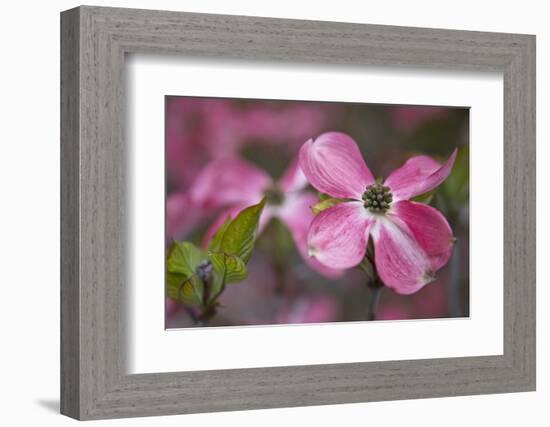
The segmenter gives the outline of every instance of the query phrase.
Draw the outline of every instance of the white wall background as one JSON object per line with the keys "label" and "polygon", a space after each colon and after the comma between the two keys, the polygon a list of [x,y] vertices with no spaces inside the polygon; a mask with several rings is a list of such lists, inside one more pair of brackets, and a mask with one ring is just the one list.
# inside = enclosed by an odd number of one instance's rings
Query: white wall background
{"label": "white wall background", "polygon": [[[2,56],[0,87],[0,312],[1,343],[0,360],[3,371],[0,377],[0,423],[7,426],[30,425],[50,426],[67,425],[73,421],[58,415],[59,348],[59,11],[76,6],[79,2],[58,0],[46,2],[7,2],[3,3],[1,24]],[[360,2],[356,0],[340,0],[336,2],[304,1],[210,0],[98,1],[94,4],[100,5],[310,19],[492,31],[516,32],[537,34],[538,114],[538,249],[538,350],[538,392],[532,393],[446,398],[315,407],[109,421],[109,425],[132,426],[161,425],[199,425],[203,427],[226,425],[256,426],[303,425],[332,426],[346,424],[354,425],[463,426],[472,423],[515,427],[519,425],[544,426],[549,424],[550,374],[548,367],[550,336],[548,332],[550,292],[545,285],[549,277],[542,267],[548,256],[549,228],[544,219],[548,214],[550,192],[547,187],[550,171],[542,167],[548,160],[549,125],[543,121],[550,115],[548,80],[550,73],[550,30],[545,2],[532,0],[518,2],[454,0],[449,2],[416,0],[408,1]]]}

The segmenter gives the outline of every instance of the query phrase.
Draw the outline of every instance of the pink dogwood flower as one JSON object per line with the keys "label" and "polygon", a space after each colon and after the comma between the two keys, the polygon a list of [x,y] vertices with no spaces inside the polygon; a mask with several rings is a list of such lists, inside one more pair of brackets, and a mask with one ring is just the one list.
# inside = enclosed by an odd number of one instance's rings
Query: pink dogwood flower
{"label": "pink dogwood flower", "polygon": [[267,203],[260,218],[259,230],[260,234],[272,218],[279,218],[289,229],[299,253],[309,266],[327,277],[336,277],[342,274],[341,270],[336,270],[326,266],[308,255],[307,244],[307,235],[310,224],[314,217],[310,207],[317,202],[317,197],[312,193],[304,190],[308,183],[299,166],[298,157],[295,158],[279,180],[275,182],[266,172],[245,160],[235,157],[213,160],[197,176],[190,190],[190,195],[196,206],[204,208],[224,208],[221,214],[213,223],[207,232],[205,238],[205,245],[210,240],[221,224],[229,218],[234,218],[241,209],[259,202],[265,195]]}
{"label": "pink dogwood flower", "polygon": [[356,266],[365,258],[369,237],[374,243],[374,262],[378,275],[385,285],[400,294],[412,294],[434,279],[434,273],[445,265],[451,256],[454,240],[453,233],[445,217],[433,207],[409,200],[413,197],[430,191],[442,183],[450,173],[456,157],[456,149],[443,165],[428,156],[412,157],[401,167],[391,173],[383,183],[376,181],[363,159],[355,141],[345,133],[329,132],[308,141],[302,146],[299,155],[301,168],[312,186],[321,192],[344,201],[324,210],[315,217],[309,229],[308,240],[309,253],[321,263],[334,269],[344,269]]}

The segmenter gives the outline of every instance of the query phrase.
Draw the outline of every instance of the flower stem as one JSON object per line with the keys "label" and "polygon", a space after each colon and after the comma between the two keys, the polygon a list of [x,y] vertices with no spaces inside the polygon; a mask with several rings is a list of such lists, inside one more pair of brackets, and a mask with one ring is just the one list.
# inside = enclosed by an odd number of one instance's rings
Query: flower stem
{"label": "flower stem", "polygon": [[371,321],[376,319],[376,310],[382,289],[383,289],[383,285],[377,276],[374,280],[367,280],[367,287],[369,290],[369,295],[370,293],[369,300],[367,306],[366,320]]}
{"label": "flower stem", "polygon": [[367,305],[366,320],[370,321],[376,319],[376,310],[382,289],[383,289],[384,285],[377,273],[374,260],[374,248],[371,241],[369,244],[366,256],[359,265],[359,268],[366,274],[367,278],[366,284],[369,291],[369,299]]}
{"label": "flower stem", "polygon": [[217,313],[217,308],[215,303],[213,303],[204,308],[202,314],[197,318],[196,325],[199,326],[204,327],[209,325],[210,321],[214,318]]}

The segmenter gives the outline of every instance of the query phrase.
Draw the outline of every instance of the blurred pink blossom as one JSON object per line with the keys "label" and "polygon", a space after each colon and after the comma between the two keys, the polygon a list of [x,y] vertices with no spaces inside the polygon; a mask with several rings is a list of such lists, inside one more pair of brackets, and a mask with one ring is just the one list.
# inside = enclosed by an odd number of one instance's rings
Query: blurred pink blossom
{"label": "blurred pink blossom", "polygon": [[446,317],[446,315],[449,311],[447,297],[447,292],[446,281],[438,280],[439,284],[435,282],[423,288],[415,297],[413,301],[416,317],[421,318],[429,318]]}
{"label": "blurred pink blossom", "polygon": [[300,150],[300,165],[309,182],[320,192],[346,200],[323,211],[312,221],[308,236],[309,253],[327,267],[345,269],[358,265],[365,258],[369,236],[374,242],[374,262],[377,272],[384,284],[400,294],[413,294],[434,279],[434,273],[446,264],[451,256],[454,240],[452,231],[445,217],[433,207],[408,199],[432,190],[444,181],[450,173],[456,156],[456,149],[443,166],[428,156],[412,157],[400,168],[391,173],[383,184],[375,180],[363,159],[355,141],[345,133],[329,132],[306,142]]}
{"label": "blurred pink blossom", "polygon": [[203,104],[196,102],[193,98],[183,97],[168,97],[166,103],[166,126],[165,130],[166,144],[166,154],[167,174],[172,185],[179,189],[184,189],[208,158],[206,148],[202,142],[204,124],[204,111]]}
{"label": "blurred pink blossom", "polygon": [[436,281],[423,288],[418,292],[405,300],[400,295],[386,295],[387,298],[383,298],[378,307],[376,315],[376,320],[391,320],[441,318],[446,317],[449,311],[448,307],[446,282],[445,277],[447,272],[444,272],[442,276]]}
{"label": "blurred pink blossom", "polygon": [[300,143],[314,134],[318,134],[333,122],[340,108],[332,104],[305,103],[295,104],[282,101],[256,101],[252,104],[246,101],[210,98],[178,97],[169,97],[167,101],[166,132],[167,169],[171,183],[181,189],[186,188],[200,169],[211,160],[235,155],[248,143],[274,145],[294,151]]}
{"label": "blurred pink blossom", "polygon": [[179,240],[200,223],[204,218],[208,211],[200,206],[195,205],[189,195],[183,192],[169,194],[166,201],[166,241]]}
{"label": "blurred pink blossom", "polygon": [[408,319],[409,315],[408,311],[401,306],[395,303],[391,304],[381,304],[380,305],[376,314],[376,320],[399,320]]}
{"label": "blurred pink blossom", "polygon": [[170,317],[172,316],[179,311],[180,307],[181,307],[180,303],[167,297],[165,300],[165,309],[166,317]]}
{"label": "blurred pink blossom", "polygon": [[332,298],[321,296],[308,298],[300,298],[286,304],[279,312],[277,321],[282,324],[315,323],[331,322],[336,320],[338,316],[338,306]]}
{"label": "blurred pink blossom", "polygon": [[391,118],[394,126],[401,131],[410,132],[415,130],[427,121],[446,117],[448,114],[448,108],[431,106],[395,106],[390,111]]}
{"label": "blurred pink blossom", "polygon": [[343,273],[339,270],[333,269],[322,264],[307,254],[307,233],[310,224],[314,217],[310,207],[318,201],[315,195],[306,191],[307,181],[300,168],[297,157],[293,160],[281,178],[276,182],[265,172],[247,161],[237,158],[226,158],[213,161],[202,170],[197,176],[190,191],[191,197],[195,206],[214,208],[224,207],[226,208],[211,226],[205,237],[205,242],[209,241],[220,225],[229,218],[234,218],[239,211],[248,206],[257,203],[265,196],[268,201],[261,216],[259,228],[260,234],[272,218],[278,218],[288,227],[293,237],[296,247],[308,265],[327,277],[337,277]]}

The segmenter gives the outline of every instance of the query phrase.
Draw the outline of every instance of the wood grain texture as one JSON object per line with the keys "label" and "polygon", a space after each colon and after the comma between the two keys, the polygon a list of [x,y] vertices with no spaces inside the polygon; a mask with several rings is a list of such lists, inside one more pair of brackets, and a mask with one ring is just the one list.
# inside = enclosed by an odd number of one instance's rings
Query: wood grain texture
{"label": "wood grain texture", "polygon": [[[62,413],[78,419],[93,419],[327,404],[535,390],[535,36],[231,16],[91,7],[82,7],[62,13],[62,92],[61,96],[62,224],[62,358],[61,396]],[[504,78],[504,355],[496,356],[189,372],[128,375],[125,368],[126,350],[125,299],[129,276],[126,253],[129,236],[125,219],[127,206],[124,57],[128,53],[174,54],[189,57],[277,61],[355,67],[379,65],[455,70],[502,71]]]}
{"label": "wood grain texture", "polygon": [[79,302],[80,298],[79,277],[79,165],[79,98],[80,94],[79,79],[79,10],[67,11],[61,21],[61,109],[60,113],[61,123],[60,135],[61,139],[60,162],[62,166],[61,181],[61,240],[60,244],[61,252],[61,337],[60,341],[61,349],[61,412],[73,417],[78,417],[80,413],[80,388],[79,325],[80,321]]}

